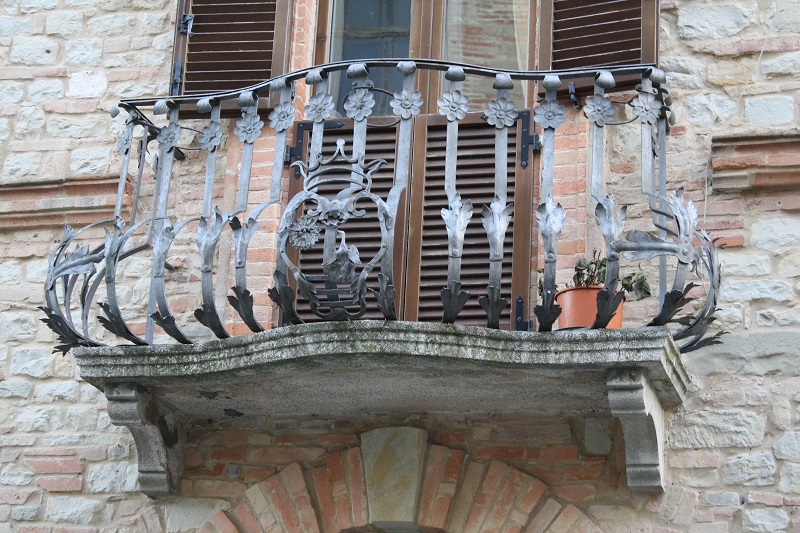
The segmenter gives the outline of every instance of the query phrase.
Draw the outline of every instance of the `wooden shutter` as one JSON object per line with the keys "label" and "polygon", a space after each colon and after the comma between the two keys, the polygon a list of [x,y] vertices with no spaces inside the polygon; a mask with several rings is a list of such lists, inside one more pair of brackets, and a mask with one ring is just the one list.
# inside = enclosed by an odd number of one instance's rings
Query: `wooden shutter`
{"label": "wooden shutter", "polygon": [[[447,285],[448,253],[448,238],[441,211],[447,204],[444,182],[446,123],[444,117],[430,116],[419,119],[416,135],[411,204],[409,219],[409,249],[406,306],[406,320],[440,322],[443,314],[440,290]],[[457,189],[463,201],[472,200],[473,214],[466,233],[462,262],[461,288],[472,295],[459,316],[458,324],[486,326],[487,318],[478,301],[479,296],[486,295],[489,276],[489,245],[481,219],[481,206],[490,204],[494,197],[494,177],[495,129],[474,115],[459,124],[457,179]],[[522,167],[518,165],[517,130],[512,128],[509,132],[508,174],[509,178],[508,202],[515,202],[515,214],[506,234],[501,293],[509,302],[501,317],[501,327],[508,328],[513,319],[516,297],[522,296],[527,306],[530,281],[531,217],[531,177],[522,178]]]}
{"label": "wooden shutter", "polygon": [[547,0],[542,3],[541,17],[542,39],[540,46],[540,69],[563,69],[604,66],[643,64],[656,64],[657,55],[658,0]]}
{"label": "wooden shutter", "polygon": [[[372,175],[372,191],[385,201],[394,182],[394,167],[396,155],[397,129],[395,125],[388,127],[370,127],[367,137],[366,162],[383,159],[388,162]],[[379,250],[381,235],[377,222],[376,209],[372,202],[363,201],[357,206],[366,210],[365,216],[359,219],[350,219],[342,229],[346,230],[346,244],[357,246],[363,263],[369,261]],[[398,299],[402,298],[402,279],[403,261],[402,256],[405,248],[404,213],[404,203],[401,202],[396,228],[395,257],[395,282],[398,292]],[[335,152],[337,139],[341,138],[345,140],[346,153],[351,155],[353,130],[349,124],[343,128],[326,130],[323,142],[323,158],[329,158]],[[305,274],[313,276],[322,274],[322,238],[314,247],[299,254],[298,263]],[[380,320],[384,318],[378,307],[374,294],[370,291],[367,295],[367,313],[361,318]],[[313,314],[305,301],[301,300],[297,303],[298,313],[307,323],[321,320]],[[378,289],[379,266],[369,275],[367,286],[373,289]],[[289,195],[293,195],[302,190],[302,181],[293,179]],[[331,196],[340,190],[341,183],[338,188],[327,191]],[[308,136],[308,131],[300,133]]]}
{"label": "wooden shutter", "polygon": [[[186,0],[187,7],[183,13],[179,13],[176,45],[176,67],[181,67],[183,81],[182,94],[193,94],[240,89],[267,79],[284,72],[287,44],[287,30],[290,26],[289,9],[290,0]],[[193,17],[189,26],[187,16]]]}

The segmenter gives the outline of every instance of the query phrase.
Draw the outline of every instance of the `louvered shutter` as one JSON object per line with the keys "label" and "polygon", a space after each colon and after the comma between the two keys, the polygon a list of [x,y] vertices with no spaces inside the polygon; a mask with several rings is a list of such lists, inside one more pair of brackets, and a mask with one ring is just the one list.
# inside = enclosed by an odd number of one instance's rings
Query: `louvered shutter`
{"label": "louvered shutter", "polygon": [[[406,320],[440,322],[443,314],[441,289],[447,285],[448,255],[448,238],[441,211],[447,204],[444,182],[446,127],[443,117],[428,116],[417,125],[411,205],[409,217],[409,248],[406,308]],[[458,324],[486,326],[487,318],[477,299],[486,294],[489,277],[489,245],[481,219],[481,206],[490,204],[494,197],[494,173],[495,129],[474,115],[459,124],[458,155],[456,186],[463,200],[472,200],[473,214],[467,229],[461,268],[461,289],[470,292],[471,297],[459,315]],[[508,328],[512,322],[516,296],[522,296],[527,307],[530,270],[530,176],[521,191],[516,185],[522,169],[518,164],[517,131],[512,128],[509,133],[508,178],[508,202],[515,202],[515,213],[506,234],[501,293],[509,302],[501,317],[501,327]]]}
{"label": "louvered shutter", "polygon": [[657,62],[658,0],[545,0],[542,5],[542,34],[540,46],[540,69],[564,69],[588,67],[641,64],[653,64]]}
{"label": "louvered shutter", "polygon": [[[390,127],[370,127],[367,137],[366,162],[383,159],[387,162],[376,172],[372,174],[372,184],[371,191],[385,201],[393,184],[396,152],[397,132],[395,125]],[[350,219],[342,228],[346,233],[346,244],[357,246],[364,264],[378,252],[381,240],[381,234],[377,221],[375,204],[368,201],[360,201],[358,207],[367,211],[364,217]],[[315,246],[299,254],[298,263],[305,274],[312,277],[322,275],[323,244],[321,237]],[[326,130],[323,142],[323,158],[330,158],[335,151],[337,138],[345,139],[346,154],[351,154],[352,146],[352,127]],[[367,313],[361,318],[381,320],[383,316],[378,307],[374,294],[370,290],[367,295]],[[396,236],[396,249],[402,254],[404,247],[403,208],[401,204]],[[313,322],[321,320],[311,312],[307,302],[300,300],[297,305],[299,315],[307,322]],[[368,277],[367,288],[378,289],[379,266]],[[402,282],[402,259],[396,255],[395,268],[395,279],[396,285]],[[336,188],[320,188],[320,193],[328,197],[335,195],[341,188],[341,184],[337,184]],[[302,190],[302,181],[292,178],[291,196]],[[400,297],[402,292],[398,290]]]}
{"label": "louvered shutter", "polygon": [[[180,60],[183,72],[183,94],[194,94],[218,91],[236,90],[260,82],[283,72],[286,53],[286,42],[289,0],[193,0],[185,13],[179,13],[178,19],[186,33],[180,34],[176,51],[176,63]],[[184,15],[189,15],[190,23]]]}

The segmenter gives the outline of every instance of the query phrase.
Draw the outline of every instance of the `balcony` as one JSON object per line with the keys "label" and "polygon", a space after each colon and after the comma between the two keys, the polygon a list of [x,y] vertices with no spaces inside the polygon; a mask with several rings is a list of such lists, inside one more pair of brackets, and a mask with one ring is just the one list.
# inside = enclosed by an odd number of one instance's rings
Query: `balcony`
{"label": "balcony", "polygon": [[[512,72],[427,60],[376,60],[325,65],[287,74],[234,93],[122,101],[114,113],[127,113],[118,147],[122,159],[114,217],[66,234],[51,256],[44,311],[63,352],[74,348],[84,379],[106,391],[113,420],[130,428],[139,446],[142,489],[152,495],[168,494],[179,476],[180,428],[190,419],[250,415],[267,405],[279,413],[448,410],[607,410],[624,421],[629,486],[658,491],[664,482],[661,454],[664,410],[680,404],[688,380],[679,355],[717,340],[709,334],[721,277],[714,242],[698,225],[697,210],[681,189],[667,193],[667,136],[672,116],[663,72],[648,66],[542,72]],[[568,277],[576,258],[558,249],[566,227],[594,234],[607,262],[589,326],[554,331],[562,309],[555,300],[557,279]],[[653,318],[637,320],[646,327],[605,331],[625,297],[619,287],[622,262],[635,266],[658,257],[660,304]],[[635,229],[625,231],[627,211],[606,184],[609,139],[621,127],[639,127],[637,154],[641,195]],[[557,162],[562,131],[586,131],[586,192],[560,188]],[[582,210],[563,206],[576,197],[594,213],[595,228],[566,216]],[[319,399],[302,398],[298,388],[277,385],[293,378],[327,392]],[[518,108],[509,95],[521,88],[541,97],[532,109]],[[608,97],[617,81],[639,79],[634,92]],[[393,70],[398,86],[378,86],[371,73]],[[420,79],[439,80],[436,100],[419,92]],[[348,95],[336,95],[336,76],[346,76],[353,85]],[[424,392],[452,378],[458,382],[427,398]],[[210,396],[212,383],[228,391],[227,402]],[[591,94],[581,106],[580,91]],[[638,229],[648,220],[653,231]]]}

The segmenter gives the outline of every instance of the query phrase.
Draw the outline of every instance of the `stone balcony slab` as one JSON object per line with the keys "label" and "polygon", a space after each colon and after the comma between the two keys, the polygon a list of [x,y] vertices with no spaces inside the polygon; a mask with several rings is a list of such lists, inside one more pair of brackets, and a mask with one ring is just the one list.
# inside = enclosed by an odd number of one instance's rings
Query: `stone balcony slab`
{"label": "stone balcony slab", "polygon": [[[123,346],[74,349],[82,378],[106,392],[111,413],[116,401],[137,402],[141,418],[132,424],[129,416],[114,422],[139,429],[156,456],[165,457],[164,473],[171,453],[179,462],[179,453],[165,443],[180,446],[181,424],[196,418],[222,420],[240,417],[346,415],[368,413],[478,413],[483,412],[543,414],[610,412],[623,422],[630,471],[648,470],[646,488],[656,489],[662,485],[663,410],[679,405],[690,382],[676,346],[666,328],[567,330],[544,333],[497,330],[440,324],[378,321],[316,323],[275,329],[252,335],[192,345]],[[178,469],[164,480],[173,486]],[[159,434],[163,443],[151,443]],[[628,442],[629,432],[637,442]]]}

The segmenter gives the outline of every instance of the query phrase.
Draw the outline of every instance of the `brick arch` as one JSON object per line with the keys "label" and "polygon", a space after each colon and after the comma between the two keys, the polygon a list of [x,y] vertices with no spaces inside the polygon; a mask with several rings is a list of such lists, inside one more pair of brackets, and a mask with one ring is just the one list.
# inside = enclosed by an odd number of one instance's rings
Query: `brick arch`
{"label": "brick arch", "polygon": [[[328,453],[324,465],[305,469],[298,463],[292,463],[278,473],[251,486],[231,509],[217,512],[199,531],[203,533],[396,533],[417,531],[424,533],[548,533],[552,532],[589,533],[602,531],[584,514],[572,505],[562,505],[549,496],[550,490],[547,484],[501,461],[476,462],[465,451],[427,443],[427,433],[413,428],[386,428],[362,435],[362,445]],[[405,504],[411,514],[403,518],[380,514],[400,512]],[[425,442],[415,447],[412,440],[401,440],[407,436],[418,438],[421,433]],[[379,431],[389,440],[363,438]],[[407,526],[397,530],[400,523]]]}

